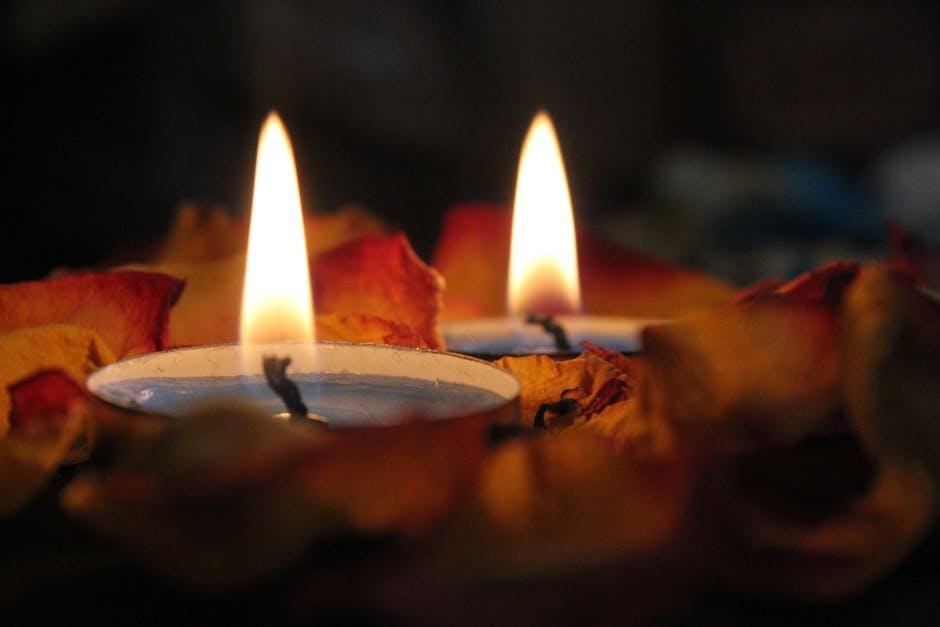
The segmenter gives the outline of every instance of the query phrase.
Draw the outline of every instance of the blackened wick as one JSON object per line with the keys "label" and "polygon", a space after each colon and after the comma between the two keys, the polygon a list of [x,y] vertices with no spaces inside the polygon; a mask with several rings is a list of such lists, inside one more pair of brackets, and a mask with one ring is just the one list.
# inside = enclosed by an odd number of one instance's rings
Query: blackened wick
{"label": "blackened wick", "polygon": [[548,333],[553,337],[556,349],[560,352],[571,352],[571,346],[565,329],[550,315],[542,315],[531,313],[526,317],[525,322],[529,324],[539,324]]}
{"label": "blackened wick", "polygon": [[274,355],[265,355],[263,359],[263,370],[267,384],[281,399],[285,405],[292,420],[306,420],[308,416],[308,409],[301,396],[298,386],[287,376],[286,371],[291,362],[291,357],[280,358]]}

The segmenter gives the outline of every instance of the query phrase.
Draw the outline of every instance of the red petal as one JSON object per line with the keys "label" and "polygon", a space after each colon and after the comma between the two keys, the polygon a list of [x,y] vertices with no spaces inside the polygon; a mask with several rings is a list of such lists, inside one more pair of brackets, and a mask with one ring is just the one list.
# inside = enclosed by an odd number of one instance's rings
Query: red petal
{"label": "red petal", "polygon": [[38,421],[61,420],[68,416],[70,408],[76,403],[89,401],[89,397],[84,387],[63,371],[54,369],[40,371],[33,375],[9,386],[12,407],[10,417],[11,432],[26,428]]}

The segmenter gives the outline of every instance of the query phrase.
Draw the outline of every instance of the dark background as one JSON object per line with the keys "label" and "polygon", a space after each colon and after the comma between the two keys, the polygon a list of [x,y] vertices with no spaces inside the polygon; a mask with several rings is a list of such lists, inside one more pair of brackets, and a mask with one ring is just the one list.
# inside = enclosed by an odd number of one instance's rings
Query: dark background
{"label": "dark background", "polygon": [[559,131],[579,220],[605,228],[614,238],[742,280],[767,272],[788,273],[827,257],[873,254],[881,245],[884,219],[894,217],[929,235],[939,228],[934,201],[940,197],[940,152],[931,138],[940,121],[940,16],[936,2],[746,1],[664,2],[657,0],[511,2],[232,0],[194,3],[17,0],[1,9],[4,68],[4,162],[0,281],[36,278],[61,265],[79,266],[105,262],[113,252],[157,238],[183,198],[246,209],[258,127],[268,109],[280,109],[294,140],[306,206],[327,210],[348,201],[359,201],[407,230],[421,254],[429,254],[446,207],[460,200],[510,201],[520,142],[535,108],[548,107]]}

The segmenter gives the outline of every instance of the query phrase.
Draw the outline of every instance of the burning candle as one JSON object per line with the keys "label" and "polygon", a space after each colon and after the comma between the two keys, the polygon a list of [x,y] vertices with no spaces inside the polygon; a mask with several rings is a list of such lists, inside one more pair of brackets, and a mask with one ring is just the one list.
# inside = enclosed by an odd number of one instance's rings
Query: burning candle
{"label": "burning candle", "polygon": [[300,198],[291,142],[279,117],[273,112],[263,124],[258,147],[241,315],[240,344],[196,347],[162,352],[129,359],[97,371],[88,380],[89,389],[104,400],[124,407],[173,416],[212,402],[235,399],[257,403],[273,414],[284,413],[285,405],[292,417],[305,420],[309,412],[333,426],[386,424],[414,414],[437,418],[490,411],[494,417],[512,418],[517,409],[519,384],[511,375],[484,362],[460,355],[382,345],[314,342],[314,310]]}
{"label": "burning candle", "polygon": [[547,113],[540,110],[532,121],[522,148],[515,191],[507,298],[509,316],[453,321],[444,326],[444,335],[449,348],[460,352],[492,356],[533,353],[566,353],[576,350],[579,342],[587,340],[611,349],[631,352],[639,349],[639,334],[647,320],[585,315],[581,311],[581,298],[574,218],[562,155],[553,124]]}

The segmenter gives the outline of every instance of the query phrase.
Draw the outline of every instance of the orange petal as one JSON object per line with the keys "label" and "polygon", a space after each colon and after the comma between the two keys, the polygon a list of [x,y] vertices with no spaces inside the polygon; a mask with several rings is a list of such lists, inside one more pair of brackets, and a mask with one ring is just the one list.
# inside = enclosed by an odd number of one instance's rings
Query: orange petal
{"label": "orange petal", "polygon": [[558,437],[534,437],[508,443],[487,458],[483,468],[476,499],[444,537],[450,572],[502,581],[544,575],[571,576],[572,572],[611,562],[640,561],[663,555],[675,547],[687,512],[690,483],[687,468],[679,462],[664,466],[638,463],[614,452],[605,440],[584,435],[566,433]]}
{"label": "orange petal", "polygon": [[873,264],[864,269],[848,294],[842,320],[842,343],[846,402],[859,433],[873,453],[880,456],[917,461],[926,465],[940,482],[940,344],[940,303],[919,289],[907,275],[880,264]]}
{"label": "orange petal", "polygon": [[179,298],[183,288],[183,282],[163,274],[126,271],[116,272],[88,273],[15,284],[0,285],[0,333],[47,324],[64,323],[89,329],[97,333],[115,355],[120,357],[164,349],[166,345],[170,310]]}
{"label": "orange petal", "polygon": [[677,323],[647,327],[642,336],[647,368],[641,383],[640,396],[646,411],[663,416],[673,427],[679,438],[727,450],[794,441],[828,423],[840,404],[840,360],[835,316],[829,309],[811,305],[760,304],[748,306],[726,307]]}
{"label": "orange petal", "polygon": [[[631,380],[608,362],[589,354],[585,354],[574,359],[557,360],[545,355],[536,355],[521,357],[503,357],[493,363],[514,374],[521,383],[520,406],[522,420],[531,426],[542,405],[556,403],[564,399],[571,399],[579,404],[578,416],[586,417],[583,412],[589,407],[593,413],[601,411],[606,405],[628,394],[631,387]],[[568,425],[552,425],[553,428]],[[618,380],[622,383],[608,383]]]}
{"label": "orange petal", "polygon": [[[725,301],[731,292],[728,286],[703,274],[617,247],[583,230],[578,231],[578,249],[584,310],[590,313],[645,317],[674,317]],[[433,256],[433,264],[447,278],[445,318],[505,314],[511,219],[511,213],[503,207],[467,204],[454,207],[445,217],[443,229]]]}
{"label": "orange petal", "polygon": [[282,422],[243,409],[215,407],[176,422],[152,441],[148,449],[103,473],[82,474],[63,491],[64,508],[159,574],[194,587],[219,590],[248,585],[272,577],[305,558],[311,545],[344,536],[354,529],[364,533],[424,533],[443,519],[462,495],[472,490],[485,448],[486,422],[476,418],[441,422],[418,422],[382,428],[325,432]]}
{"label": "orange petal", "polygon": [[316,333],[319,340],[386,344],[418,348],[429,348],[427,342],[407,325],[393,322],[375,316],[363,314],[353,315],[325,314],[316,316]]}
{"label": "orange petal", "polygon": [[319,313],[352,314],[368,314],[406,325],[415,331],[432,348],[442,348],[443,342],[438,323],[443,285],[443,281],[438,273],[419,259],[403,233],[392,235],[369,235],[316,257],[313,262],[312,268],[315,291],[315,307]]}
{"label": "orange petal", "polygon": [[60,369],[76,381],[83,381],[88,374],[100,367],[114,362],[114,355],[100,338],[93,332],[84,328],[67,325],[48,325],[17,330],[0,336],[0,436],[6,432],[12,403],[7,387],[41,370],[53,368]]}
{"label": "orange petal", "polygon": [[[180,207],[168,234],[155,255],[150,259],[151,263],[182,262],[191,263],[223,259],[245,251],[247,247],[248,223],[244,216],[235,216],[221,208],[188,203]],[[386,230],[382,221],[357,205],[347,205],[334,212],[323,214],[304,214],[304,220],[308,253],[315,254],[328,250],[369,233],[377,233]]]}

